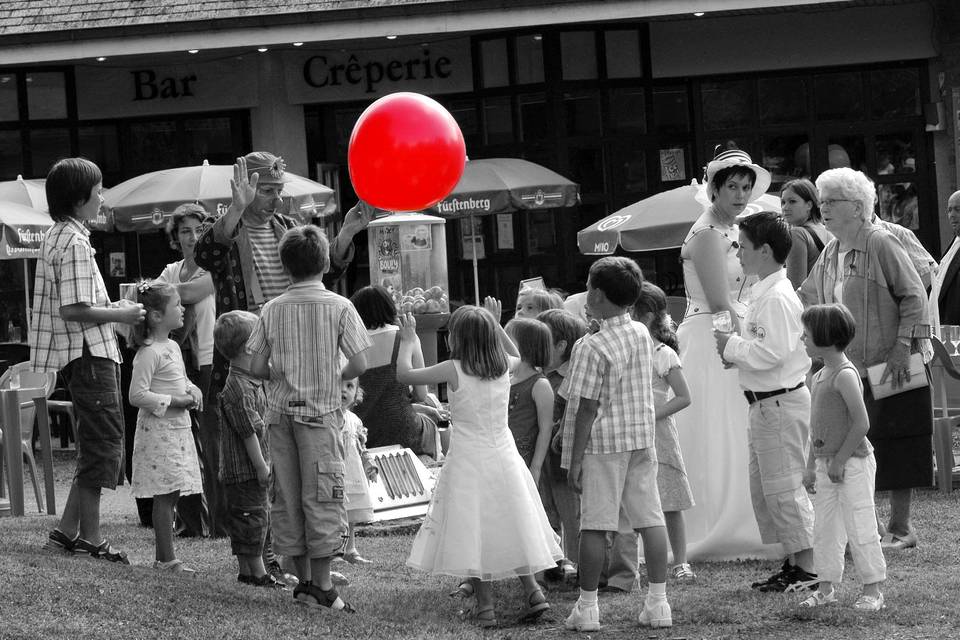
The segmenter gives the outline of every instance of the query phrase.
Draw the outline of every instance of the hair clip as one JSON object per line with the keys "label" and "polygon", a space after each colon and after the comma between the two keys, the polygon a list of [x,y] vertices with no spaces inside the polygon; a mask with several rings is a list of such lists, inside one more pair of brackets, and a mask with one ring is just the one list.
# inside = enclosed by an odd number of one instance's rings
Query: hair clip
{"label": "hair clip", "polygon": [[140,295],[147,293],[151,289],[152,285],[151,281],[144,280],[137,284],[137,290]]}

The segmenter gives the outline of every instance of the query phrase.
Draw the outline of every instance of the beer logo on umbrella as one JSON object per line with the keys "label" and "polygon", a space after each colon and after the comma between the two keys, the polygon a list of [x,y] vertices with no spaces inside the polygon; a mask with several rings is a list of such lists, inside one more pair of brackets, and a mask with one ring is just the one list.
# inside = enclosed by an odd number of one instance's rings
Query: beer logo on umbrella
{"label": "beer logo on umbrella", "polygon": [[612,216],[601,222],[597,227],[599,231],[606,231],[618,227],[627,222],[631,217],[622,215],[620,216]]}

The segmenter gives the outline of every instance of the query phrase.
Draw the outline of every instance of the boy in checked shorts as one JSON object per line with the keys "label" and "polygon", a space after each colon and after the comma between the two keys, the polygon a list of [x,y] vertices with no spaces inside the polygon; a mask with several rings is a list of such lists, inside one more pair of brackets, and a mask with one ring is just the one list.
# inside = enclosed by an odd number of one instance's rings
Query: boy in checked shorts
{"label": "boy in checked shorts", "polygon": [[569,372],[558,392],[578,408],[565,414],[561,465],[568,469],[568,485],[581,496],[581,530],[579,560],[580,596],[564,625],[568,630],[599,631],[598,583],[604,559],[607,532],[628,528],[638,532],[643,541],[650,587],[637,621],[644,627],[672,627],[672,613],[666,597],[667,541],[656,476],[655,421],[653,390],[653,342],[645,325],[633,321],[630,312],[640,294],[643,275],[635,262],[623,257],[605,257],[591,265],[587,284],[586,311],[601,322],[598,331],[579,340],[572,351]]}

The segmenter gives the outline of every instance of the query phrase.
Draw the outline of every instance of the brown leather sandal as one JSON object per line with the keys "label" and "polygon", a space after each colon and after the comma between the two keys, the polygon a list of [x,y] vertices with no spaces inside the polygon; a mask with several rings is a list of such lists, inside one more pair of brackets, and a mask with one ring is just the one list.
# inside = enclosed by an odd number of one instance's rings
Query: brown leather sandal
{"label": "brown leather sandal", "polygon": [[542,590],[539,588],[527,595],[526,604],[526,608],[521,613],[518,619],[520,621],[532,621],[538,619],[545,612],[551,608]]}

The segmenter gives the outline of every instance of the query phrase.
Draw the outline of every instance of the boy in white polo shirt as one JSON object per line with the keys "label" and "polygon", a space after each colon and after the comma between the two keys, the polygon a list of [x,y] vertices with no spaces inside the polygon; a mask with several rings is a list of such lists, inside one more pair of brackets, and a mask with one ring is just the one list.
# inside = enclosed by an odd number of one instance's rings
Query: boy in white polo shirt
{"label": "boy in white polo shirt", "polygon": [[749,404],[749,467],[751,496],[762,542],[766,544],[781,543],[787,556],[780,570],[768,579],[751,585],[755,590],[780,592],[816,585],[816,576],[813,572],[813,506],[801,482],[809,448],[810,393],[803,383],[811,362],[801,341],[803,307],[783,267],[792,244],[788,225],[778,213],[762,212],[740,220],[738,256],[745,274],[758,276],[742,329],[743,335],[715,332],[718,350],[724,361],[738,367],[740,383]]}

